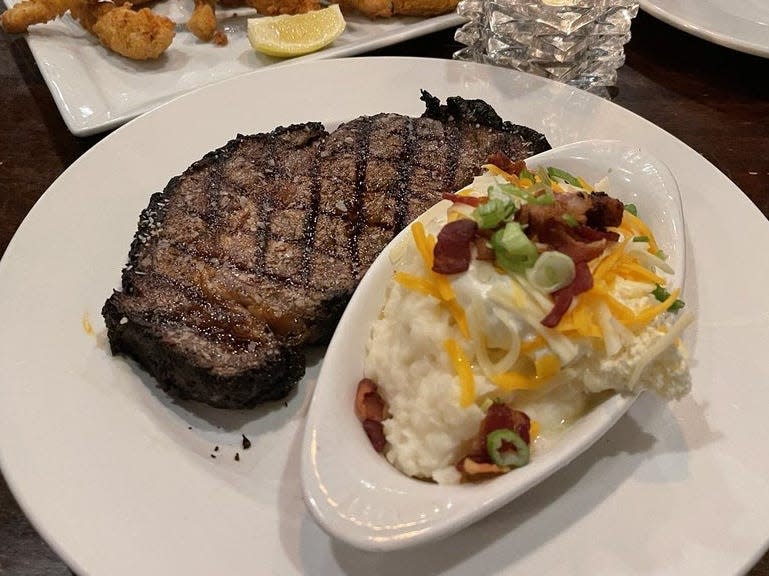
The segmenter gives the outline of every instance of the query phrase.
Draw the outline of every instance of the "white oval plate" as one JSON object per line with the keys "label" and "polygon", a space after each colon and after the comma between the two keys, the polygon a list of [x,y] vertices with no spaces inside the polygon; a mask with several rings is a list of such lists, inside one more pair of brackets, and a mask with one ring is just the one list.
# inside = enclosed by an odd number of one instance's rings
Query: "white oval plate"
{"label": "white oval plate", "polygon": [[[527,466],[486,482],[448,486],[419,481],[401,474],[373,449],[352,409],[358,381],[363,377],[365,350],[371,326],[383,306],[386,288],[395,272],[389,252],[400,245],[410,232],[406,227],[377,258],[361,282],[343,316],[327,350],[307,418],[302,455],[302,482],[306,503],[321,526],[332,535],[356,547],[373,550],[392,550],[439,539],[468,525],[509,502],[575,458],[607,431],[630,408],[636,397],[614,394],[580,419],[548,450],[536,450]],[[575,143],[542,153],[526,161],[530,167],[556,166],[594,182],[609,177],[611,195],[633,204],[650,224],[676,272],[670,285],[680,286],[684,276],[685,244],[681,202],[676,180],[663,162],[637,147],[617,141],[594,140]],[[446,210],[446,200],[429,209],[423,217],[428,220]]]}

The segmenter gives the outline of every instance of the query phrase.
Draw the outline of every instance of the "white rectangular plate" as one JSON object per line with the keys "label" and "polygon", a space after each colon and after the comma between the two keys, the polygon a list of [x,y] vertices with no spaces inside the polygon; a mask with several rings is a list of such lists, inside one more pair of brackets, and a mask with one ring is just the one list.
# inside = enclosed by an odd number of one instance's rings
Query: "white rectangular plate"
{"label": "white rectangular plate", "polygon": [[[69,130],[77,136],[85,136],[113,128],[153,108],[189,91],[222,80],[264,69],[311,60],[356,55],[463,23],[463,18],[454,13],[430,18],[402,17],[374,20],[358,15],[346,15],[347,26],[344,33],[328,48],[299,58],[284,60],[254,53],[246,37],[247,18],[258,15],[248,7],[217,11],[218,19],[229,40],[227,45],[221,47],[199,41],[185,27],[192,10],[192,0],[164,0],[152,6],[153,10],[170,18],[177,23],[176,35],[170,48],[156,61],[133,61],[105,49],[94,36],[84,30],[68,15],[51,22],[30,27],[27,42],[46,83]],[[4,0],[9,8],[20,0]],[[297,90],[307,90],[308,86],[297,86]]]}

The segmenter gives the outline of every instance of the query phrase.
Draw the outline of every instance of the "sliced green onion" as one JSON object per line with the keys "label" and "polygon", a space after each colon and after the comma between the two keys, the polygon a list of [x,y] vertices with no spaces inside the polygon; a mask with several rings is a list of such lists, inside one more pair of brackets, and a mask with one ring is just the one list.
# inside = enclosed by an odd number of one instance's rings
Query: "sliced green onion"
{"label": "sliced green onion", "polygon": [[665,288],[658,284],[655,284],[655,289],[651,293],[657,300],[661,302],[667,299],[671,295]]}
{"label": "sliced green onion", "polygon": [[525,178],[533,182],[535,181],[535,176],[526,168],[524,168],[519,174],[519,178]]}
{"label": "sliced green onion", "polygon": [[536,175],[540,177],[541,183],[550,186],[552,183],[547,171],[544,167],[541,167],[536,170]]}
{"label": "sliced green onion", "polygon": [[634,242],[649,242],[649,237],[647,236],[636,236],[631,240]]}
{"label": "sliced green onion", "polygon": [[629,212],[634,216],[638,216],[637,207],[633,204],[624,204],[624,209]]}
{"label": "sliced green onion", "polygon": [[554,203],[555,201],[552,189],[547,184],[539,182],[532,186],[521,191],[523,195],[523,199],[528,203],[536,205],[549,205]]}
{"label": "sliced green onion", "polygon": [[659,259],[663,260],[667,260],[667,256],[663,250],[659,249],[655,254]]}
{"label": "sliced green onion", "polygon": [[562,215],[562,220],[569,226],[573,228],[579,226],[579,222],[578,221],[572,214],[566,213]]}
{"label": "sliced green onion", "polygon": [[[510,429],[499,429],[491,432],[487,435],[486,447],[489,456],[496,465],[502,467],[521,467],[527,464],[530,458],[530,449],[526,442],[516,433]],[[515,451],[511,450],[502,450],[503,446],[507,443],[511,444],[515,447]]]}
{"label": "sliced green onion", "polygon": [[[548,186],[544,185],[540,188],[530,193],[529,197],[527,198],[527,202],[531,204],[538,205],[550,205],[555,203],[554,195],[552,189]],[[544,193],[536,195],[535,194],[540,191]]]}
{"label": "sliced green onion", "polygon": [[681,309],[685,307],[685,303],[684,301],[680,299],[676,299],[671,305],[668,309],[669,311],[676,312]]}
{"label": "sliced green onion", "polygon": [[[670,293],[663,287],[658,284],[655,284],[655,289],[651,293],[659,302],[663,302],[670,297]],[[676,299],[667,310],[675,312],[681,309],[685,306],[685,302],[680,299]]]}
{"label": "sliced green onion", "polygon": [[513,200],[508,197],[506,199],[496,198],[490,198],[488,202],[481,204],[473,211],[472,216],[478,224],[479,228],[486,229],[491,229],[496,227],[512,214],[515,210],[516,206]]}
{"label": "sliced green onion", "polygon": [[572,283],[575,277],[575,263],[569,256],[561,252],[555,251],[547,251],[542,253],[536,261],[528,276],[532,283],[547,293],[551,293]]}
{"label": "sliced green onion", "polygon": [[537,248],[526,235],[518,222],[508,222],[505,227],[495,232],[491,239],[491,245],[494,251],[497,264],[509,273],[520,273],[534,265],[538,256]]}
{"label": "sliced green onion", "polygon": [[578,179],[569,173],[561,169],[554,167],[548,167],[547,172],[548,176],[552,179],[557,178],[569,184],[577,187],[582,188],[582,186]]}
{"label": "sliced green onion", "polygon": [[499,190],[505,193],[515,197],[527,203],[538,205],[549,205],[554,203],[555,199],[552,190],[548,185],[541,183],[536,183],[532,186],[525,189],[519,188],[509,183],[499,184]]}

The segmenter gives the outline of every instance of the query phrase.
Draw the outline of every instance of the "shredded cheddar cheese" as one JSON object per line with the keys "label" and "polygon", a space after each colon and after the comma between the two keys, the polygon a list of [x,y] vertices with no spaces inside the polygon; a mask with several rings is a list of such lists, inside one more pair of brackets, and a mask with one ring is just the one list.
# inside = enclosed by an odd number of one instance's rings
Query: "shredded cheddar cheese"
{"label": "shredded cheddar cheese", "polygon": [[425,231],[424,226],[420,221],[416,221],[411,226],[411,230],[413,239],[426,267],[431,270],[433,265],[433,253],[429,246]]}
{"label": "shredded cheddar cheese", "polygon": [[499,176],[514,184],[519,184],[520,182],[516,175],[510,174],[497,166],[493,164],[487,164],[482,167],[492,174]]}
{"label": "shredded cheddar cheese", "polygon": [[677,288],[662,302],[654,306],[648,308],[637,314],[634,322],[637,324],[647,324],[650,322],[660,314],[667,310],[676,300],[680,293],[680,289]]}
{"label": "shredded cheddar cheese", "polygon": [[601,281],[615,266],[623,255],[625,247],[630,239],[629,237],[626,237],[606,256],[599,262],[593,273],[593,278],[594,282]]}
{"label": "shredded cheddar cheese", "polygon": [[394,280],[400,284],[407,288],[433,297],[437,299],[441,299],[441,294],[429,280],[401,271],[397,271],[394,275]]}
{"label": "shredded cheddar cheese", "polygon": [[589,184],[581,177],[577,177],[577,179],[581,187],[582,188],[586,191],[591,193],[594,191],[593,187]]}
{"label": "shredded cheddar cheese", "polygon": [[464,352],[459,344],[453,339],[447,339],[444,343],[444,347],[448,355],[453,368],[459,378],[460,384],[460,406],[465,407],[470,406],[475,400],[475,383],[474,378],[470,364]]}
{"label": "shredded cheddar cheese", "polygon": [[666,280],[650,270],[637,263],[634,259],[623,257],[617,265],[615,269],[616,274],[622,277],[655,284],[664,285]]}
{"label": "shredded cheddar cheese", "polygon": [[628,211],[626,209],[623,214],[623,220],[621,226],[631,230],[638,236],[644,236],[648,238],[650,252],[655,253],[659,250],[659,248],[652,232],[642,220]]}
{"label": "shredded cheddar cheese", "polygon": [[536,335],[535,337],[521,342],[520,353],[527,354],[544,347],[547,345],[547,341],[540,335]]}
{"label": "shredded cheddar cheese", "polygon": [[542,381],[552,377],[560,371],[561,367],[560,361],[556,355],[549,352],[536,356],[535,363],[536,379]]}
{"label": "shredded cheddar cheese", "polygon": [[427,279],[403,272],[396,272],[395,280],[406,288],[431,296],[443,302],[453,317],[462,334],[466,338],[470,337],[465,311],[456,300],[456,295],[447,277],[432,271],[434,259],[434,248],[437,240],[431,235],[426,235],[424,226],[420,221],[416,221],[411,226],[413,240],[427,270]]}

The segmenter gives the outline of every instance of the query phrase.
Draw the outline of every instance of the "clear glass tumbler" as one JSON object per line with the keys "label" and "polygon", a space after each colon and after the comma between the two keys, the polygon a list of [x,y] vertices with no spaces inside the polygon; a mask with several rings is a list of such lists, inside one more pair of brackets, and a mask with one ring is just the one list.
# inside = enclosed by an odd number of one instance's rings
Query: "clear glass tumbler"
{"label": "clear glass tumbler", "polygon": [[457,12],[470,20],[456,31],[455,39],[466,46],[454,54],[455,59],[489,63],[513,68],[560,81],[606,96],[609,88],[616,84],[617,70],[624,62],[624,46],[630,38],[631,22],[638,12],[639,2],[624,0],[460,0]]}

